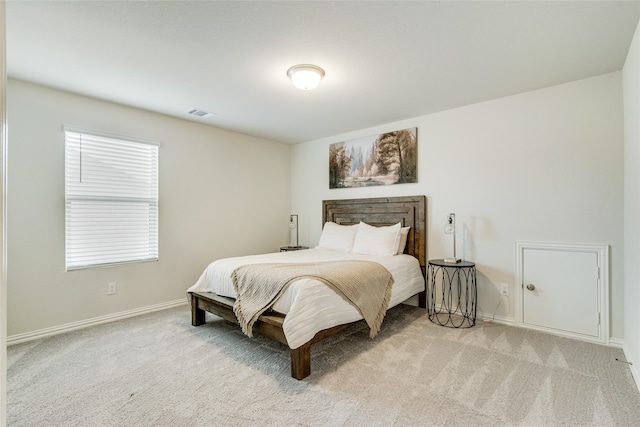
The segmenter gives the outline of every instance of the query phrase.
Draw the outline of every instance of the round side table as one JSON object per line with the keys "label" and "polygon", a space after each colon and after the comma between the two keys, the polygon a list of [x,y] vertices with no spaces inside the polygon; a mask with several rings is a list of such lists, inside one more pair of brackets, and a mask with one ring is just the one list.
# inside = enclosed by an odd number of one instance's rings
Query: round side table
{"label": "round side table", "polygon": [[474,326],[476,321],[477,291],[475,263],[464,261],[456,263],[446,262],[442,259],[428,260],[428,300],[429,319],[433,322],[443,326],[458,328],[466,328]]}

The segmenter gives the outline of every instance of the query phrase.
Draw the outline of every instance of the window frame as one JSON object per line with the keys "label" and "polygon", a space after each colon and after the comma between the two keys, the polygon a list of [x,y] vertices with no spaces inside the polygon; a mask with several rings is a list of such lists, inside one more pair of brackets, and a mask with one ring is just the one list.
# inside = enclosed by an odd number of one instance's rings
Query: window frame
{"label": "window frame", "polygon": [[161,145],[159,141],[64,125],[65,167],[65,270],[69,271],[159,260],[159,149]]}

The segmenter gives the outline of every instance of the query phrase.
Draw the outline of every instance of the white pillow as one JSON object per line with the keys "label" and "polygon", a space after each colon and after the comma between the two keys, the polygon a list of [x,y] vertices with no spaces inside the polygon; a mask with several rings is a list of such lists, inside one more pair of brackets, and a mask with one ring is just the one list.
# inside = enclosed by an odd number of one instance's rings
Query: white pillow
{"label": "white pillow", "polygon": [[353,253],[367,254],[372,255],[395,255],[399,245],[400,236],[401,222],[391,226],[374,227],[363,222],[359,223],[352,250]]}
{"label": "white pillow", "polygon": [[326,222],[325,224],[317,247],[342,252],[350,252],[353,246],[356,233],[358,229],[358,224],[347,226],[337,224],[334,222]]}
{"label": "white pillow", "polygon": [[400,230],[400,236],[398,240],[398,244],[396,252],[396,255],[405,253],[404,252],[404,251],[407,241],[408,235],[410,228],[411,227],[402,227]]}

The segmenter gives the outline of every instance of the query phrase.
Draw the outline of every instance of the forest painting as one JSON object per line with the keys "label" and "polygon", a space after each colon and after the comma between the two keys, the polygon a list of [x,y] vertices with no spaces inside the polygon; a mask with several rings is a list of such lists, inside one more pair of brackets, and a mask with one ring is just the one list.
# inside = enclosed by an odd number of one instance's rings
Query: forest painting
{"label": "forest painting", "polygon": [[329,185],[330,189],[337,188],[359,187],[417,182],[417,128],[410,128],[402,130],[385,133],[375,136],[367,137],[331,144],[329,155]]}

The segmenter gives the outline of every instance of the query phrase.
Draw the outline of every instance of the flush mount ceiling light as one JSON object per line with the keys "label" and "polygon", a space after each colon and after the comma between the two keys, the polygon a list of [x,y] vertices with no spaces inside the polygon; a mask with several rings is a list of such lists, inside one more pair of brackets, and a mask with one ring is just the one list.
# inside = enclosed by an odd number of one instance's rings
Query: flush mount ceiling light
{"label": "flush mount ceiling light", "polygon": [[296,65],[288,69],[287,74],[296,88],[303,90],[311,90],[318,86],[318,85],[325,74],[323,69],[317,66],[308,64],[299,64],[301,65]]}

